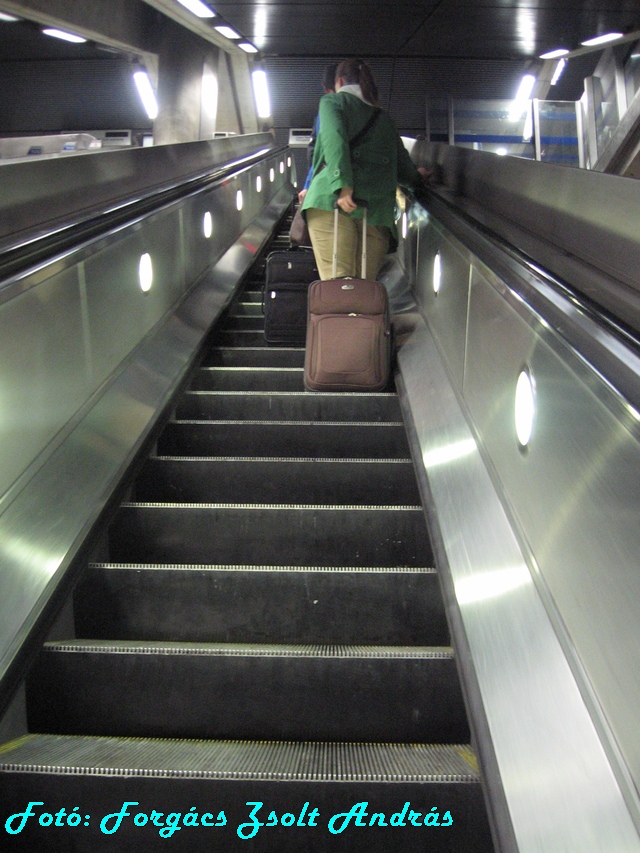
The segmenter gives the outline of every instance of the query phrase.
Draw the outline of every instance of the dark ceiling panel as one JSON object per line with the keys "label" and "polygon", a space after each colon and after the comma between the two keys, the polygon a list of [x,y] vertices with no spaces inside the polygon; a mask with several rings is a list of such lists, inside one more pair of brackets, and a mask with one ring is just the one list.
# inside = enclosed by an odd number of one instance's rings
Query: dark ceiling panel
{"label": "dark ceiling panel", "polygon": [[13,22],[0,22],[0,62],[23,61],[35,60],[39,61],[87,59],[95,60],[106,59],[111,60],[120,53],[112,49],[100,46],[92,42],[88,42],[80,44],[71,44],[55,38],[44,35],[40,26],[29,21],[22,21]]}
{"label": "dark ceiling panel", "polygon": [[364,54],[449,56],[493,59],[514,58],[534,58],[542,52],[559,45],[572,49],[579,47],[582,40],[610,30],[625,32],[640,28],[640,3],[636,0],[475,0],[426,0],[422,2],[381,2],[377,0],[326,0],[322,2],[301,0],[256,0],[256,2],[222,2],[215,5],[218,13],[246,37],[254,41],[265,55],[302,55],[325,56],[336,54],[360,55]]}

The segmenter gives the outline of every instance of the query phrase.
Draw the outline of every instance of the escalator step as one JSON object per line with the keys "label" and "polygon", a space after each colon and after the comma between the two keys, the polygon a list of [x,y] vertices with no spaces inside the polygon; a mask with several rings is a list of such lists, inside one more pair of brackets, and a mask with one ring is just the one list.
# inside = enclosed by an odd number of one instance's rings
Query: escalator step
{"label": "escalator step", "polygon": [[233,316],[240,317],[263,317],[262,304],[260,300],[244,300],[238,303],[235,307]]}
{"label": "escalator step", "polygon": [[242,330],[246,331],[251,330],[255,330],[264,331],[264,318],[260,312],[252,315],[244,313],[240,314],[235,313],[228,316],[223,322],[219,328],[224,331]]}
{"label": "escalator step", "polygon": [[[169,841],[174,851],[253,849],[273,853],[321,853],[329,849],[344,853],[422,853],[426,849],[437,852],[488,853],[493,850],[474,755],[466,746],[446,745],[197,741],[31,735],[4,746],[0,766],[6,784],[0,786],[0,808],[6,816],[25,811],[27,802],[41,802],[21,833],[11,837],[11,849],[109,853],[116,850],[161,850],[168,842],[159,836],[160,828],[180,820]],[[40,824],[39,815],[65,805],[69,812],[77,806],[84,819],[80,826],[51,827]],[[253,830],[248,803],[263,803],[255,817],[261,823],[254,840],[244,840]],[[336,818],[329,832],[331,817],[348,813],[360,803],[363,816],[357,826],[354,819]],[[425,826],[426,814],[438,813],[441,827]],[[114,816],[103,825],[111,834],[106,836],[100,827],[104,817],[122,812],[120,824]],[[197,814],[196,826],[184,825],[185,816]],[[147,819],[153,809],[157,812],[156,825]]]}
{"label": "escalator step", "polygon": [[470,737],[452,649],[427,647],[271,645],[119,641],[71,640],[45,644],[27,680],[28,730],[60,734],[189,738],[466,743]]}
{"label": "escalator step", "polygon": [[265,346],[256,347],[213,347],[208,350],[202,362],[202,366],[226,366],[303,367],[305,354],[304,348]]}
{"label": "escalator step", "polygon": [[210,391],[215,390],[252,391],[258,390],[271,391],[282,391],[286,390],[304,392],[303,375],[304,371],[302,367],[240,367],[219,366],[200,368],[194,376],[190,386],[192,390]]}
{"label": "escalator step", "polygon": [[189,642],[233,642],[318,644],[401,645],[448,646],[449,634],[436,571],[430,568],[378,571],[348,567],[320,567],[313,571],[288,566],[270,567],[121,564],[91,564],[74,592],[76,636],[95,639],[166,640]]}
{"label": "escalator step", "polygon": [[403,423],[377,422],[252,421],[207,420],[201,421],[172,421],[167,424],[158,442],[158,455],[197,456],[245,456],[276,457],[285,453],[288,458],[408,458],[410,452]]}
{"label": "escalator step", "polygon": [[216,331],[212,342],[217,346],[245,347],[266,346],[266,342],[264,336],[264,331],[252,330],[228,330],[220,329]]}
{"label": "escalator step", "polygon": [[189,391],[182,396],[175,410],[176,420],[292,420],[341,422],[352,421],[360,422],[371,421],[399,423],[402,417],[397,396],[393,394],[337,394],[317,392],[312,394],[288,391]]}
{"label": "escalator step", "polygon": [[109,531],[109,559],[114,562],[147,563],[263,565],[330,566],[387,567],[417,567],[435,564],[421,506],[413,507],[351,507],[218,505],[186,504],[122,504]]}
{"label": "escalator step", "polygon": [[267,504],[306,503],[312,495],[314,504],[343,505],[416,505],[421,503],[411,459],[376,460],[276,459],[245,458],[151,457],[145,461],[135,485],[135,502],[235,503],[263,503]]}

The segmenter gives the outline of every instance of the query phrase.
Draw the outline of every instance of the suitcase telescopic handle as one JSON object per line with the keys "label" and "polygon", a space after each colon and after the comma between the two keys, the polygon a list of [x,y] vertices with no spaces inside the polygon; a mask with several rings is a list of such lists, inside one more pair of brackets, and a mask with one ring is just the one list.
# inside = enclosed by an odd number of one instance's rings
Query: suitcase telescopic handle
{"label": "suitcase telescopic handle", "polygon": [[[367,243],[367,227],[368,205],[367,200],[357,199],[354,196],[353,200],[356,205],[363,208],[364,212],[363,216],[362,239],[361,277],[366,279]],[[334,234],[332,264],[332,278],[337,278],[337,253],[338,225],[340,209],[337,200],[334,204]]]}

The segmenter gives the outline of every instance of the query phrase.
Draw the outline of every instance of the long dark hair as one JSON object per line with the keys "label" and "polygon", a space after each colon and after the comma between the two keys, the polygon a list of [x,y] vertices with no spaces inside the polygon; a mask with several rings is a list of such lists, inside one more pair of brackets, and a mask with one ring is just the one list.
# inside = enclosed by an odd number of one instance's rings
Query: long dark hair
{"label": "long dark hair", "polygon": [[361,88],[365,100],[374,105],[379,107],[378,98],[378,90],[369,65],[364,60],[356,58],[342,60],[339,64],[336,71],[336,79],[342,77],[347,84],[359,84]]}

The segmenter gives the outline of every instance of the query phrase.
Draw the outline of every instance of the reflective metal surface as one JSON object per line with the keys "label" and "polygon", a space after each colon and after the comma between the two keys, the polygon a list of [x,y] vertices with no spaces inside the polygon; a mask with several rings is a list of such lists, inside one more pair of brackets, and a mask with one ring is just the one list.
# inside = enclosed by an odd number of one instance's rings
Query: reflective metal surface
{"label": "reflective metal surface", "polygon": [[636,181],[615,176],[510,157],[501,157],[484,152],[436,143],[417,142],[412,154],[415,160],[436,169],[435,191],[502,236],[541,265],[636,330],[640,330],[640,244],[638,240],[637,211],[640,204],[640,184]]}
{"label": "reflective metal surface", "polygon": [[4,250],[19,241],[31,240],[55,228],[64,226],[102,211],[211,173],[216,168],[235,160],[241,160],[260,150],[275,147],[271,134],[248,134],[239,137],[173,145],[100,151],[72,158],[35,160],[3,163],[0,172],[0,249]]}
{"label": "reflective metal surface", "polygon": [[[400,367],[428,486],[432,522],[438,526],[443,546],[438,568],[449,575],[454,598],[448,604],[459,612],[480,695],[470,697],[470,704],[483,712],[491,743],[478,744],[480,753],[491,751],[500,779],[491,776],[485,761],[485,775],[490,795],[500,801],[504,793],[509,824],[500,828],[501,849],[525,851],[640,851],[640,840],[595,727],[502,504],[430,331],[422,324],[399,353]],[[512,831],[517,847],[507,846]],[[501,803],[493,802],[494,820]]]}
{"label": "reflective metal surface", "polygon": [[[493,797],[494,818],[505,850],[640,850],[640,742],[637,736],[637,711],[640,701],[640,631],[637,618],[640,584],[637,572],[640,450],[638,354],[544,278],[537,283],[533,264],[521,269],[501,255],[500,243],[461,242],[471,226],[453,227],[455,236],[432,214],[415,204],[405,249],[415,272],[414,290],[426,323],[399,353],[406,409],[417,430],[413,440],[423,461],[423,483],[435,530],[441,530],[440,562],[449,567],[450,616],[462,648],[467,648],[467,679],[471,704],[479,710],[476,722],[479,750]],[[534,417],[531,437],[525,447],[516,436],[516,385],[523,370],[532,380]],[[552,204],[541,215],[540,231],[549,230],[557,212]],[[439,253],[443,273],[437,295],[433,288],[433,266]],[[526,198],[526,182],[513,179],[513,198]],[[467,175],[463,167],[454,173],[462,195],[467,189]],[[584,226],[584,246],[589,246],[590,226]],[[606,224],[601,241],[616,227]],[[515,177],[519,164],[507,167]]]}
{"label": "reflective metal surface", "polygon": [[[5,674],[20,646],[58,585],[78,546],[192,362],[209,327],[231,297],[238,282],[293,197],[292,175],[284,153],[273,152],[257,165],[239,172],[237,176],[122,228],[34,272],[34,283],[26,276],[5,290],[5,300],[0,306],[0,346],[3,368],[0,378],[0,623],[0,676]],[[141,290],[139,272],[142,255],[149,255],[153,278],[149,291]],[[204,212],[211,212],[211,236],[207,237],[203,226]],[[256,178],[262,178],[261,193],[256,190]]]}

